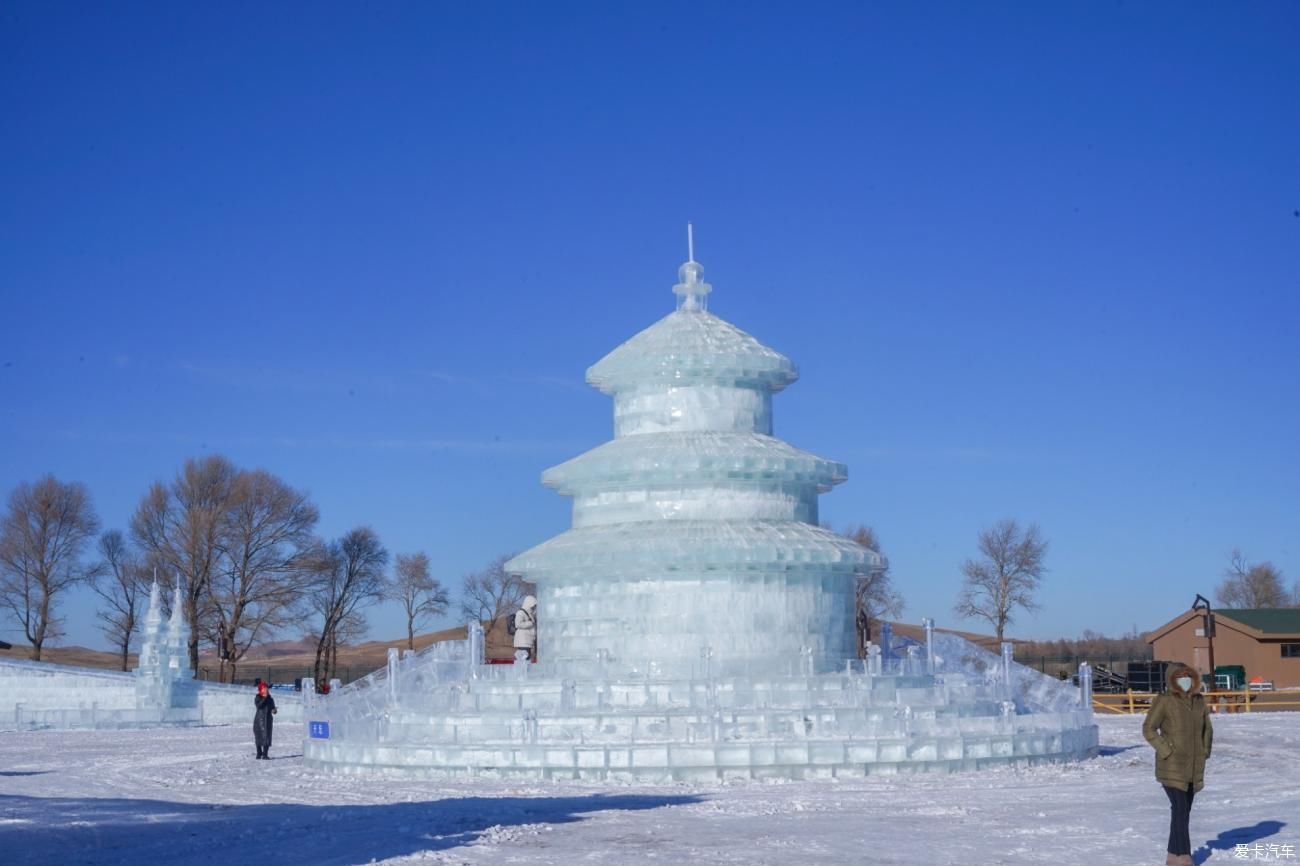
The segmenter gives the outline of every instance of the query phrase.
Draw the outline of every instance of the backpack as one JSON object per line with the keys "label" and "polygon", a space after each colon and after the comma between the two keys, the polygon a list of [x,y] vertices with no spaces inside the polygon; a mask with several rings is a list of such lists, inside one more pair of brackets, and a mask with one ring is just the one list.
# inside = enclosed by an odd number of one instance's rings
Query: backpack
{"label": "backpack", "polygon": [[508,634],[512,636],[516,634],[517,630],[517,614],[522,611],[529,620],[529,625],[535,622],[534,617],[526,610],[521,608],[516,613],[512,613],[507,619],[506,625]]}

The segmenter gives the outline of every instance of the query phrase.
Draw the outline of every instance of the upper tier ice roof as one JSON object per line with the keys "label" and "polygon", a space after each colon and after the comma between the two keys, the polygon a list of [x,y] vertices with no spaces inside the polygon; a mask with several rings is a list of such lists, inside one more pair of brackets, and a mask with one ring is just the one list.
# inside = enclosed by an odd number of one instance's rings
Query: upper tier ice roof
{"label": "upper tier ice roof", "polygon": [[679,308],[625,342],[588,369],[587,382],[608,394],[643,385],[684,385],[704,383],[732,384],[778,391],[797,379],[797,368],[790,359],[759,342],[756,338],[707,311],[705,301],[711,286],[701,280],[703,271],[697,262],[689,261],[679,271],[681,281],[673,289],[682,299]]}
{"label": "upper tier ice roof", "polygon": [[690,431],[634,435],[613,440],[545,471],[542,478],[544,484],[566,495],[588,488],[597,487],[673,483],[691,486],[733,480],[751,480],[812,484],[823,493],[847,478],[847,469],[844,464],[822,458],[796,448],[777,438],[757,433]]}

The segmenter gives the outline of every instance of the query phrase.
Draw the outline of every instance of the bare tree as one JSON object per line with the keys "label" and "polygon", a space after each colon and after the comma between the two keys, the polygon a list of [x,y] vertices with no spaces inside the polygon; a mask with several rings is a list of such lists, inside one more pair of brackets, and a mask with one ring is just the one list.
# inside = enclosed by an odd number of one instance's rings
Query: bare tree
{"label": "bare tree", "polygon": [[10,495],[7,510],[0,525],[0,602],[23,628],[25,637],[31,644],[30,658],[39,661],[44,643],[61,635],[61,621],[56,614],[59,598],[69,587],[94,578],[95,569],[81,564],[81,556],[88,542],[98,531],[99,523],[86,488],[78,482],[62,483],[50,474],[33,483],[21,482]]}
{"label": "bare tree", "polygon": [[872,640],[873,628],[887,616],[896,617],[900,615],[904,606],[903,597],[894,588],[887,561],[884,557],[877,534],[871,527],[864,525],[848,526],[841,534],[881,556],[884,566],[858,579],[855,589],[856,600],[855,617],[859,657],[864,657],[867,643]]}
{"label": "bare tree", "polygon": [[330,661],[329,665],[330,677],[337,677],[340,673],[338,654],[339,647],[361,642],[366,636],[368,629],[368,623],[363,613],[355,611],[342,620],[335,629],[330,641],[329,651],[330,655]]}
{"label": "bare tree", "polygon": [[1270,562],[1251,564],[1239,549],[1234,549],[1229,556],[1229,565],[1224,574],[1224,579],[1215,592],[1220,606],[1227,608],[1277,608],[1289,606],[1281,571]]}
{"label": "bare tree", "polygon": [[253,645],[294,620],[297,606],[304,595],[304,573],[315,541],[311,533],[320,515],[305,493],[296,490],[269,472],[261,470],[239,470],[231,482],[216,536],[221,556],[209,582],[207,602],[212,612],[210,636],[220,655],[223,674],[227,660],[230,664],[230,681],[234,682],[238,664]]}
{"label": "bare tree", "polygon": [[363,608],[380,600],[385,590],[385,570],[390,556],[370,527],[357,527],[338,540],[318,550],[310,559],[313,584],[308,597],[310,607],[321,618],[314,667],[315,680],[319,684],[326,683],[334,671],[337,660],[337,648],[346,625],[356,622]]}
{"label": "bare tree", "polygon": [[209,602],[209,587],[222,553],[220,533],[237,470],[230,461],[218,454],[203,458],[188,460],[170,485],[159,482],[153,484],[140,503],[132,519],[131,528],[133,538],[145,554],[147,563],[169,575],[180,575],[183,579],[183,614],[190,629],[189,660],[193,671],[199,671],[198,652],[200,637],[212,633],[208,623],[213,611]]}
{"label": "bare tree", "polygon": [[396,558],[395,571],[388,595],[402,604],[406,617],[408,629],[408,648],[414,651],[414,633],[416,626],[431,617],[445,614],[450,602],[449,595],[438,580],[431,575],[429,558],[424,552],[419,552],[412,554],[399,554]]}
{"label": "bare tree", "polygon": [[461,612],[467,621],[485,622],[488,629],[498,620],[512,613],[520,607],[524,598],[529,593],[529,586],[517,575],[508,574],[503,566],[513,555],[509,554],[499,557],[482,570],[466,574],[463,579],[461,598]]}
{"label": "bare tree", "polygon": [[99,610],[100,628],[111,644],[120,650],[121,671],[129,670],[129,650],[143,613],[141,609],[148,596],[144,567],[120,530],[109,530],[101,535],[98,544],[101,561],[96,579],[90,584],[103,603]]}
{"label": "bare tree", "polygon": [[1013,613],[1017,608],[1032,611],[1038,608],[1034,597],[1046,572],[1045,559],[1048,546],[1035,523],[1022,531],[1016,521],[1005,519],[980,532],[978,542],[981,558],[967,560],[961,565],[965,580],[954,612],[960,617],[985,619],[994,627],[999,643],[1004,639],[1006,626],[1013,621]]}

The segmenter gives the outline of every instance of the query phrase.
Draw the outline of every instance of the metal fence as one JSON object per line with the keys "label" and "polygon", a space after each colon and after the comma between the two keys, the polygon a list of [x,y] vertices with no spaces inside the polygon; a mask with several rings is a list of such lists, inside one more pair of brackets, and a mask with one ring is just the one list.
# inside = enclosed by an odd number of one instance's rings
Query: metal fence
{"label": "metal fence", "polygon": [[[1244,690],[1203,692],[1212,712],[1230,712],[1291,711],[1300,710],[1300,692],[1257,692],[1248,688]],[[1156,694],[1149,692],[1135,692],[1131,690],[1120,694],[1093,695],[1093,711],[1117,714],[1146,714]]]}
{"label": "metal fence", "polygon": [[[252,686],[258,678],[273,685],[280,684],[293,683],[303,678],[314,677],[314,669],[309,666],[284,666],[249,664],[240,664],[237,669],[235,684]],[[363,669],[350,666],[342,666],[334,672],[334,677],[347,684],[370,673],[375,668],[369,667]],[[222,671],[219,666],[200,666],[195,679],[213,682],[221,682]],[[229,670],[225,674],[225,682],[229,682]]]}
{"label": "metal fence", "polygon": [[1094,655],[1082,654],[1053,656],[1049,655],[1034,655],[1018,654],[1013,658],[1019,664],[1036,669],[1045,674],[1053,675],[1059,678],[1067,678],[1076,674],[1080,663],[1086,661],[1095,668],[1102,667],[1125,676],[1131,663],[1147,663],[1153,661],[1153,656],[1149,653],[1143,657],[1137,657],[1130,655]]}

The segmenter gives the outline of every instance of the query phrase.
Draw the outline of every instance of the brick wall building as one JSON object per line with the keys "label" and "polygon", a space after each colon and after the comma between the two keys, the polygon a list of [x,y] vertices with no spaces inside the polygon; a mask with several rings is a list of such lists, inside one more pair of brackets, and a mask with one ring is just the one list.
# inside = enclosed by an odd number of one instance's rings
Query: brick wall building
{"label": "brick wall building", "polygon": [[[1243,665],[1248,679],[1260,678],[1273,682],[1277,688],[1300,687],[1300,608],[1281,609],[1223,609],[1215,611],[1214,660],[1216,665]],[[1146,635],[1156,660],[1179,661],[1192,665],[1204,674],[1209,674],[1209,640],[1204,634],[1203,611],[1188,610]]]}

